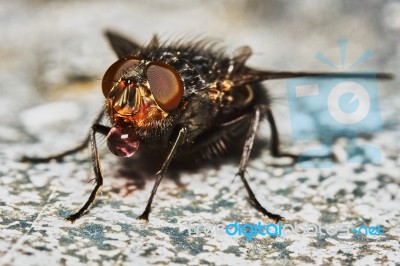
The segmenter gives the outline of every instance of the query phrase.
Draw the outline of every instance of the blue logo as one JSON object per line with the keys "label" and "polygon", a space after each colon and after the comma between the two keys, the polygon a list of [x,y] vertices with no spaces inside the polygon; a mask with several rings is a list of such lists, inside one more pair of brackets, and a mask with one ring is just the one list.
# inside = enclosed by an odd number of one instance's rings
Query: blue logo
{"label": "blue logo", "polygon": [[377,235],[383,236],[383,229],[380,225],[376,226],[372,226],[368,227],[363,225],[358,228],[354,228],[351,232],[355,235],[359,235],[363,234],[367,236],[379,236]]}
{"label": "blue logo", "polygon": [[187,235],[199,237],[203,236],[208,237],[239,236],[244,236],[246,241],[250,241],[258,236],[263,237],[285,237],[295,235],[302,235],[312,237],[316,237],[320,236],[325,237],[336,237],[339,239],[347,239],[352,234],[356,236],[362,235],[371,236],[383,236],[384,229],[380,225],[374,226],[369,226],[363,225],[359,227],[355,228],[347,224],[339,223],[329,224],[297,223],[292,224],[288,223],[283,224],[282,222],[276,223],[269,223],[263,224],[261,220],[256,223],[245,223],[243,224],[237,221],[228,224],[200,223],[192,224],[191,222],[187,223]]}
{"label": "blue logo", "polygon": [[243,235],[246,236],[246,240],[249,241],[251,240],[259,234],[259,235],[264,236],[281,236],[282,234],[282,223],[280,222],[277,224],[272,224],[262,225],[262,222],[260,221],[256,224],[248,224],[250,223],[243,224],[239,224],[236,220],[234,223],[230,224],[227,225],[225,229],[227,234],[230,236],[238,235],[239,236]]}
{"label": "blue logo", "polygon": [[[381,121],[376,79],[348,78],[340,78],[327,75],[322,76],[291,79],[287,80],[287,89],[293,141],[309,142],[317,140],[321,141],[321,146],[305,150],[301,155],[308,156],[315,156],[328,155],[332,153],[332,144],[336,138],[344,136],[347,140],[347,162],[352,163],[380,163],[381,155],[379,148],[369,145],[361,145],[357,143],[357,136],[381,129]],[[352,71],[373,54],[367,49],[348,69]],[[331,160],[324,160],[317,166],[308,161],[302,161],[300,156],[300,165],[304,167],[329,167],[333,164]],[[341,57],[341,68],[345,69],[345,63],[347,44],[346,40],[341,40],[339,44]],[[318,60],[334,69],[340,69],[319,51],[316,56]],[[367,73],[374,74],[373,70],[368,70]],[[354,72],[361,72],[359,69]]]}

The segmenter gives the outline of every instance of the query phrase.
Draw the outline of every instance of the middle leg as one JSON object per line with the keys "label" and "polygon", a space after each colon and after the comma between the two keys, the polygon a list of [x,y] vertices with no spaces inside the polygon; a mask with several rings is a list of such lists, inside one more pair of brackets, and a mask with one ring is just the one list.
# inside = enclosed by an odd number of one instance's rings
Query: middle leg
{"label": "middle leg", "polygon": [[264,106],[256,106],[254,111],[254,115],[251,124],[247,133],[246,139],[243,150],[239,166],[239,170],[237,174],[241,179],[249,195],[252,205],[259,211],[265,215],[269,218],[277,222],[284,220],[282,216],[272,213],[267,210],[260,204],[245,177],[245,174],[249,159],[250,155],[252,149],[259,124],[262,118],[262,112],[265,111]]}

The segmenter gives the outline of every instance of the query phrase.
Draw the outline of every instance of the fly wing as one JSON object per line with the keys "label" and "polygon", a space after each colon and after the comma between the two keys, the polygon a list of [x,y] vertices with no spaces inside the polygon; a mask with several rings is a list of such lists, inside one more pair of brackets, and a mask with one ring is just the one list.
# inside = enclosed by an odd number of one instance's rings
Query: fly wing
{"label": "fly wing", "polygon": [[321,78],[360,78],[369,79],[374,78],[382,80],[388,80],[393,79],[393,75],[389,73],[362,72],[304,72],[278,71],[268,71],[258,70],[246,67],[238,74],[234,76],[233,83],[237,86],[254,83],[260,82],[265,80],[280,79],[292,78],[305,77],[310,77],[317,76]]}
{"label": "fly wing", "polygon": [[149,48],[153,48],[154,49],[159,47],[160,46],[158,37],[155,33],[155,36],[154,34],[149,44]]}
{"label": "fly wing", "polygon": [[229,75],[231,75],[233,73],[240,72],[243,67],[245,67],[245,64],[247,60],[251,57],[252,53],[252,51],[250,47],[248,46],[242,46],[238,48],[233,52],[233,53],[230,60],[231,61],[230,64],[231,66],[229,70]]}
{"label": "fly wing", "polygon": [[136,54],[140,47],[138,44],[123,36],[115,32],[107,30],[105,34],[111,46],[119,58],[122,58],[127,56]]}

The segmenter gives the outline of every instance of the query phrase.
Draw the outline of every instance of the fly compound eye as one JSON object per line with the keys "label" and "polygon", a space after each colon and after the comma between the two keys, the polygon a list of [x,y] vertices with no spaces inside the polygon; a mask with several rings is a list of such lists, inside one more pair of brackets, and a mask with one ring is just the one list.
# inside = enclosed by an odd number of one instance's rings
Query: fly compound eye
{"label": "fly compound eye", "polygon": [[120,79],[129,75],[134,75],[136,69],[140,62],[137,58],[128,57],[127,58],[123,58],[117,61],[110,66],[106,72],[103,78],[102,83],[102,89],[103,93],[106,98],[113,98],[117,93],[125,88],[126,83]]}
{"label": "fly compound eye", "polygon": [[162,62],[152,62],[147,65],[146,72],[147,78],[149,83],[150,89],[159,107],[163,110],[167,112],[171,111],[177,108],[183,96],[183,83],[179,75],[175,69],[169,65]]}

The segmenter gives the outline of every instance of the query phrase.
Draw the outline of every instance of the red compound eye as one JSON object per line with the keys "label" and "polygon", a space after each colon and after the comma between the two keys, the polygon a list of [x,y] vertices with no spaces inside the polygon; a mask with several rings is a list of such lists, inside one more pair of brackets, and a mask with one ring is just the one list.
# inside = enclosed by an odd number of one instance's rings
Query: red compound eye
{"label": "red compound eye", "polygon": [[174,68],[169,65],[162,62],[151,62],[146,69],[146,73],[150,87],[150,89],[157,103],[160,108],[167,112],[171,111],[177,108],[183,96],[183,83],[179,75]]}
{"label": "red compound eye", "polygon": [[102,83],[102,89],[103,93],[106,98],[111,98],[117,94],[121,90],[125,88],[125,83],[119,80],[125,75],[129,74],[139,65],[140,61],[135,58],[129,57],[127,58],[123,58],[117,61],[110,66],[106,72],[103,78]]}

